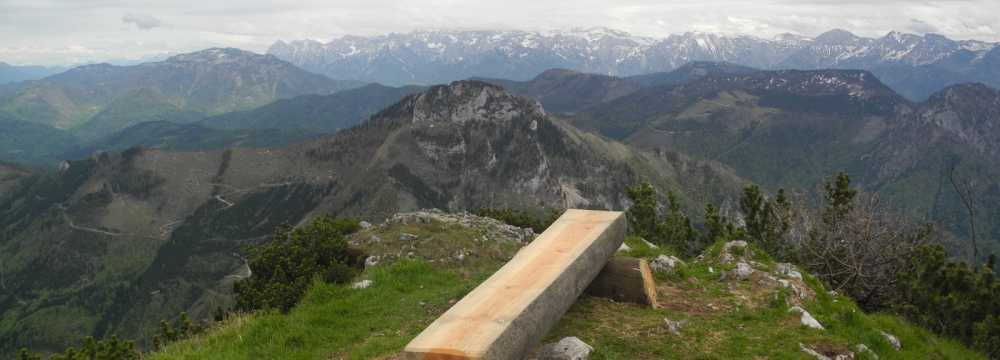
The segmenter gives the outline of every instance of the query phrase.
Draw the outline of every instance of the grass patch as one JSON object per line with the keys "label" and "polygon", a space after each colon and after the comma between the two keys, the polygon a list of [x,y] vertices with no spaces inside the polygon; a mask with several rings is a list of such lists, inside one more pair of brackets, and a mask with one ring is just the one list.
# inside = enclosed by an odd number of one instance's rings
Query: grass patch
{"label": "grass patch", "polygon": [[493,271],[482,271],[469,276],[422,261],[405,261],[373,269],[368,275],[375,283],[369,289],[351,289],[347,286],[341,286],[316,283],[303,301],[288,314],[264,313],[235,318],[205,335],[170,345],[152,355],[150,359],[251,359],[255,358],[310,359],[336,358],[365,359],[382,357],[398,353],[414,337],[450,306],[450,302],[459,299],[489,275]]}
{"label": "grass patch", "polygon": [[[805,282],[817,295],[803,306],[826,327],[826,331],[802,327],[797,314],[789,313],[786,299],[795,296],[786,289],[762,289],[754,280],[731,283],[718,280],[725,267],[715,262],[721,246],[714,245],[705,261],[693,261],[657,281],[661,308],[654,309],[585,296],[579,299],[543,341],[552,342],[566,336],[577,336],[595,348],[592,359],[812,359],[799,348],[800,342],[820,351],[853,349],[858,344],[865,344],[882,359],[985,359],[956,342],[944,340],[889,314],[864,314],[853,302],[842,296],[828,294],[818,281],[805,273]],[[443,312],[501,266],[517,246],[482,239],[489,235],[474,229],[455,229],[446,224],[433,223],[418,225],[399,225],[363,232],[357,238],[369,252],[387,257],[408,257],[410,251],[418,260],[399,260],[367,270],[361,277],[374,280],[372,288],[355,290],[345,286],[315,283],[301,304],[288,314],[264,313],[232,318],[209,333],[168,346],[149,359],[394,359],[406,344]],[[668,247],[652,248],[636,237],[625,239],[632,250],[624,255],[650,259],[663,254],[674,254]],[[668,330],[663,319],[687,320],[679,337]],[[879,331],[895,334],[904,345],[901,351],[894,350]],[[453,253],[462,247],[481,254],[456,260]],[[416,240],[398,240],[402,233],[416,235]],[[773,263],[767,256],[753,258],[765,264]],[[372,234],[382,240],[371,241]],[[756,255],[764,252],[750,248]]]}
{"label": "grass patch", "polygon": [[[552,332],[545,337],[547,342],[570,336],[578,337],[595,348],[592,359],[813,359],[800,350],[800,342],[818,350],[853,350],[857,344],[865,344],[882,359],[986,359],[982,355],[969,350],[957,342],[942,339],[891,314],[865,314],[846,297],[827,294],[815,279],[807,275],[806,283],[818,293],[815,300],[805,302],[805,306],[827,330],[814,330],[801,325],[798,315],[790,313],[785,299],[794,295],[784,288],[767,293],[758,293],[751,280],[732,284],[719,281],[719,265],[708,262],[689,262],[683,269],[683,275],[672,274],[659,279],[658,290],[662,309],[652,309],[590,297],[583,297],[571,308]],[[681,330],[681,337],[670,333],[665,324],[665,319],[689,321]],[[895,334],[904,345],[901,351],[894,350],[882,336],[880,330]],[[867,359],[862,355],[856,354],[859,359]]]}

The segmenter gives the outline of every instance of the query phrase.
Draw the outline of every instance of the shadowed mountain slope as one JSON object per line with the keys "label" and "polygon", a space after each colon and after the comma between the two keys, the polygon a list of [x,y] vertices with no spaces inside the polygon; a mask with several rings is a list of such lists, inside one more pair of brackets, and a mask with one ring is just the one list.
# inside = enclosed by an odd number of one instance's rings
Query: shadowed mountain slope
{"label": "shadowed mountain slope", "polygon": [[[695,209],[707,201],[732,203],[743,181],[715,162],[691,160],[675,153],[645,153],[579,130],[547,115],[538,103],[482,82],[468,81],[432,87],[402,100],[358,126],[317,140],[281,148],[187,152],[136,148],[119,154],[105,153],[71,164],[58,173],[37,176],[0,199],[1,252],[9,291],[0,296],[5,327],[0,330],[4,353],[29,344],[38,349],[55,349],[84,334],[134,334],[133,338],[148,339],[159,320],[186,310],[196,317],[207,317],[217,306],[228,306],[230,284],[247,274],[240,256],[244,245],[264,241],[280,223],[295,224],[320,214],[380,219],[397,212],[423,208],[471,210],[481,207],[557,207],[624,208],[624,188],[645,179],[663,188],[683,189],[685,207]],[[51,320],[70,314],[81,321],[65,325]]]}

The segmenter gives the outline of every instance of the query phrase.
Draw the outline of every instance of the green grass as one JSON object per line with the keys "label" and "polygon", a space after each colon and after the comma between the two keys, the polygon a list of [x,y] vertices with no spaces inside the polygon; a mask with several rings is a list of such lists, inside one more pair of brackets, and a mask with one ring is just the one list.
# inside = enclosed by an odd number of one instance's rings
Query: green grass
{"label": "green grass", "polygon": [[437,267],[427,262],[405,261],[376,269],[366,276],[375,282],[369,289],[352,289],[348,287],[318,283],[309,292],[303,302],[286,315],[275,313],[265,313],[234,318],[206,335],[171,345],[152,355],[151,359],[324,359],[331,358],[366,359],[384,357],[397,353],[425,327],[450,306],[450,302],[459,299],[490,274],[488,270],[468,277],[456,271]]}
{"label": "green grass", "polygon": [[[595,348],[594,359],[812,359],[799,349],[800,342],[818,350],[852,350],[859,342],[868,346],[882,359],[984,359],[955,342],[941,339],[890,314],[864,314],[846,297],[828,295],[816,279],[806,275],[805,283],[816,293],[816,298],[803,304],[827,329],[815,330],[801,326],[797,315],[788,313],[787,297],[792,296],[788,290],[759,289],[753,281],[738,282],[734,287],[718,279],[724,268],[711,257],[702,262],[690,261],[673,274],[658,277],[658,291],[662,308],[654,309],[585,296],[580,298],[544,340],[548,342],[567,336],[577,336]],[[369,251],[386,255],[400,231],[417,235],[425,242],[415,248],[425,260],[452,255],[446,244],[495,252],[495,256],[485,256],[463,261],[398,260],[368,270],[360,277],[375,280],[372,288],[355,290],[345,286],[316,283],[302,302],[288,314],[266,313],[234,317],[201,336],[174,344],[148,357],[154,359],[388,359],[397,357],[405,345],[433,320],[498,268],[510,250],[497,248],[498,243],[476,243],[477,231],[469,232],[443,224],[422,224],[373,229],[360,234],[364,239],[375,233],[384,240],[367,246]],[[629,238],[630,256],[649,258],[673,253],[668,247],[651,248],[637,238]],[[679,337],[668,332],[663,319],[688,320]],[[902,352],[891,348],[879,331],[895,334],[903,344]],[[755,259],[769,266],[771,262],[760,250],[751,247]],[[709,256],[718,256],[721,242],[708,249]]]}
{"label": "green grass", "polygon": [[[805,303],[806,308],[827,330],[813,330],[800,325],[797,315],[789,313],[785,300],[789,291],[755,292],[749,282],[740,282],[735,293],[729,290],[726,283],[719,281],[721,267],[703,262],[689,262],[681,271],[682,275],[659,277],[659,297],[663,309],[653,309],[627,304],[614,303],[601,298],[583,297],[572,307],[546,339],[551,342],[566,336],[576,336],[595,348],[593,359],[813,359],[800,350],[799,342],[816,349],[852,350],[856,344],[863,343],[876,352],[881,359],[984,359],[982,355],[972,352],[956,342],[941,339],[895,316],[887,314],[866,315],[846,297],[828,295],[815,279],[806,279],[806,283],[817,293],[816,299]],[[690,321],[682,328],[680,337],[671,334],[664,325],[664,318]],[[895,351],[881,335],[880,330],[895,334],[903,344],[903,351]]]}

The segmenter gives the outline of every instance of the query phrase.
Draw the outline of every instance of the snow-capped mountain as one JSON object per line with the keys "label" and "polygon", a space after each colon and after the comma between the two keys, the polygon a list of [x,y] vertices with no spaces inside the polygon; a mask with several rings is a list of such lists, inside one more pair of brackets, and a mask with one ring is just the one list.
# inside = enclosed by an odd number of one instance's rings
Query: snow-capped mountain
{"label": "snow-capped mountain", "polygon": [[1000,82],[999,71],[988,67],[990,57],[1000,57],[997,44],[971,40],[957,41],[935,34],[918,35],[892,32],[880,38],[864,38],[838,28],[812,38],[786,33],[770,39],[746,35],[727,35],[691,32],[658,39],[633,35],[604,27],[545,32],[513,31],[427,31],[366,37],[345,36],[326,43],[310,40],[275,43],[267,52],[304,68],[336,78],[378,82],[392,85],[441,83],[472,77],[485,77],[527,80],[548,69],[559,68],[618,76],[625,76],[673,70],[691,61],[719,61],[765,69],[800,69],[845,68],[870,70],[909,97],[922,98],[945,86],[959,82],[978,81],[997,86]]}

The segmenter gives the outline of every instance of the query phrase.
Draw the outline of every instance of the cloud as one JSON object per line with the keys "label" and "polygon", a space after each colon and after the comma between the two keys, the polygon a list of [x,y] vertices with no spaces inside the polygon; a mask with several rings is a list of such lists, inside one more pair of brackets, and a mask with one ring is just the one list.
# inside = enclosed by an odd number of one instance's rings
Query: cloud
{"label": "cloud", "polygon": [[122,22],[128,24],[132,24],[136,25],[139,29],[144,30],[149,30],[164,25],[161,21],[155,17],[149,14],[135,13],[128,13],[121,18]]}
{"label": "cloud", "polygon": [[910,23],[908,24],[907,29],[916,33],[920,33],[924,34],[929,33],[935,33],[939,32],[938,28],[931,24],[921,20],[917,19],[910,19]]}

